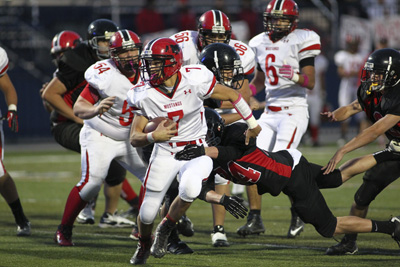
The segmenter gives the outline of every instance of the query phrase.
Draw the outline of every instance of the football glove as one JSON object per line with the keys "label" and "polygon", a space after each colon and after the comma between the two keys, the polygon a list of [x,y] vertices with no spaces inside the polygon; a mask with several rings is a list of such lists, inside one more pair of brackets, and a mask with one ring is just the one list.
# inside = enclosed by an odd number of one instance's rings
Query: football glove
{"label": "football glove", "polygon": [[189,144],[188,146],[187,144],[183,150],[176,153],[175,158],[175,159],[179,160],[183,160],[187,161],[201,156],[205,155],[205,150],[204,145],[198,146],[194,144]]}
{"label": "football glove", "polygon": [[299,80],[299,76],[296,72],[295,74],[293,67],[290,65],[283,65],[279,70],[279,74],[280,74],[285,78],[293,81],[296,82]]}
{"label": "football glove", "polygon": [[17,111],[15,110],[9,110],[7,114],[7,119],[9,128],[14,132],[18,132],[18,118]]}
{"label": "football glove", "polygon": [[227,196],[224,194],[220,200],[219,204],[223,205],[227,211],[231,214],[237,219],[239,219],[239,217],[244,218],[248,215],[247,214],[248,209],[242,204],[243,201],[244,200],[236,196]]}
{"label": "football glove", "polygon": [[395,140],[391,140],[389,144],[389,151],[400,153],[400,142],[399,142]]}

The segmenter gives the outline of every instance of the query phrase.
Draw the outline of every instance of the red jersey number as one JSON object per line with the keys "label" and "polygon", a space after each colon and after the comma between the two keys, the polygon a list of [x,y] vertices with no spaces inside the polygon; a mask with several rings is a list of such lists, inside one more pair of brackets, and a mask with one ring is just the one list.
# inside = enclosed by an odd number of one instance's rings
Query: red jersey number
{"label": "red jersey number", "polygon": [[99,63],[94,66],[94,69],[99,70],[99,73],[97,74],[102,74],[104,72],[108,70],[110,70],[110,68],[109,67],[105,67],[107,64],[103,62],[104,63]]}
{"label": "red jersey number", "polygon": [[[177,110],[177,111],[166,113],[168,114],[168,118],[169,118],[174,121],[176,122],[176,128],[179,132],[178,128],[179,130],[179,122],[181,118],[183,118],[184,115],[183,110]],[[175,135],[176,136],[178,135],[178,131]]]}
{"label": "red jersey number", "polygon": [[233,176],[240,181],[244,181],[252,183],[256,183],[260,178],[261,174],[262,173],[250,167],[246,168],[243,167],[236,163],[232,161],[228,163],[229,172],[233,175],[231,176]]}
{"label": "red jersey number", "polygon": [[189,33],[187,32],[182,32],[184,33],[179,33],[174,36],[176,43],[179,43],[184,42],[189,40],[189,36],[188,38]]}
{"label": "red jersey number", "polygon": [[246,50],[247,52],[247,47],[241,44],[237,43],[236,44],[235,42],[234,47],[239,56],[243,56],[245,53]]}
{"label": "red jersey number", "polygon": [[276,59],[274,54],[268,54],[266,57],[265,63],[266,75],[271,86],[272,85],[277,85],[278,83],[278,76],[275,67],[271,65],[268,64],[271,63],[275,62]]}
{"label": "red jersey number", "polygon": [[130,113],[127,121],[125,121],[126,118],[121,116],[119,117],[119,121],[122,126],[128,126],[132,123],[134,115],[132,111],[133,111],[133,108],[129,106],[128,105],[127,100],[125,100],[123,104],[122,110],[122,114]]}

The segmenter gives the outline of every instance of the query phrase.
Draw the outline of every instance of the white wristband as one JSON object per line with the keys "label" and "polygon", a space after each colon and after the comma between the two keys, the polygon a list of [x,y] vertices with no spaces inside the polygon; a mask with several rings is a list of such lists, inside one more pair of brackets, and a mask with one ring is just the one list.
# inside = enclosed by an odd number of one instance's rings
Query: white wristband
{"label": "white wristband", "polygon": [[257,121],[254,116],[252,116],[247,120],[246,121],[246,122],[249,127],[249,129],[253,129],[257,127],[258,125]]}
{"label": "white wristband", "polygon": [[296,83],[299,81],[299,75],[296,73],[294,73],[292,79],[291,80]]}
{"label": "white wristband", "polygon": [[153,136],[152,133],[147,133],[146,137],[148,142],[150,143],[154,143],[155,141]]}
{"label": "white wristband", "polygon": [[8,111],[17,111],[17,106],[14,104],[10,104],[8,107]]}

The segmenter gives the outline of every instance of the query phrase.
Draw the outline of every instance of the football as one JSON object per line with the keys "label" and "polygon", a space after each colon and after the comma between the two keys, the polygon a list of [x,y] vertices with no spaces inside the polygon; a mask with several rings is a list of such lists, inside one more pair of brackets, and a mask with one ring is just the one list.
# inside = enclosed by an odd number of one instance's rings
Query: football
{"label": "football", "polygon": [[144,129],[144,133],[148,133],[154,131],[158,126],[161,122],[165,123],[164,126],[168,126],[175,123],[174,121],[168,118],[164,117],[156,117],[148,122]]}

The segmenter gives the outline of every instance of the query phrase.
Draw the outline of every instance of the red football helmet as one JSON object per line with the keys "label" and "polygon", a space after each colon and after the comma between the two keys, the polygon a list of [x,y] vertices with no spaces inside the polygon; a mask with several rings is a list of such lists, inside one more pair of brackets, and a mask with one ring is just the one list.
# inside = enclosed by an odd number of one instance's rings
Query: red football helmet
{"label": "red football helmet", "polygon": [[183,55],[181,50],[178,44],[173,40],[169,38],[158,38],[150,41],[146,46],[143,51],[141,55],[142,63],[140,68],[141,70],[141,76],[144,81],[148,81],[153,86],[158,86],[162,84],[171,77],[178,72],[181,67],[183,63]]}
{"label": "red football helmet", "polygon": [[[263,15],[263,21],[264,29],[266,33],[270,38],[274,42],[275,42],[283,38],[296,29],[297,26],[299,13],[297,3],[292,0],[272,0],[268,5]],[[290,22],[285,25],[281,20],[287,20]]]}
{"label": "red football helmet", "polygon": [[[109,50],[110,56],[113,60],[121,72],[128,76],[131,76],[137,73],[139,68],[139,59],[142,48],[142,44],[140,39],[137,34],[129,30],[124,29],[116,32],[110,39]],[[125,54],[121,56],[121,54]]]}
{"label": "red football helmet", "polygon": [[58,66],[58,62],[63,52],[67,51],[66,50],[75,48],[76,46],[82,42],[82,40],[81,36],[77,33],[73,31],[63,31],[58,33],[54,36],[52,41],[50,53],[53,58],[53,63],[57,66]]}
{"label": "red football helmet", "polygon": [[208,44],[218,42],[229,43],[231,37],[232,29],[229,18],[222,12],[218,10],[210,10],[201,15],[199,19],[198,24],[199,44],[201,49],[208,45]]}

